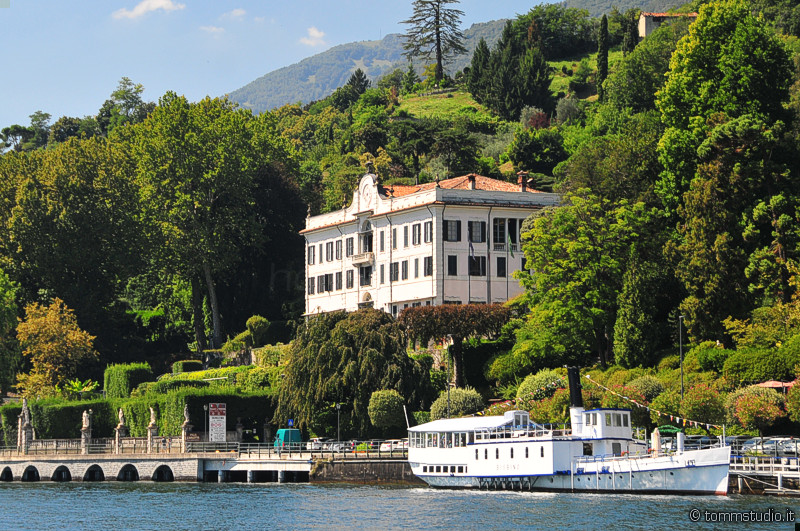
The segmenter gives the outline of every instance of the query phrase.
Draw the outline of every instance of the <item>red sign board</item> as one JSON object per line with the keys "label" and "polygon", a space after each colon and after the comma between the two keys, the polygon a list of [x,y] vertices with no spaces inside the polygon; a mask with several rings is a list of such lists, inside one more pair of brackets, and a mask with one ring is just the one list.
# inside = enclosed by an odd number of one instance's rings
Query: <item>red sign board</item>
{"label": "red sign board", "polygon": [[209,416],[213,417],[214,416],[222,416],[222,417],[226,416],[226,403],[209,403]]}

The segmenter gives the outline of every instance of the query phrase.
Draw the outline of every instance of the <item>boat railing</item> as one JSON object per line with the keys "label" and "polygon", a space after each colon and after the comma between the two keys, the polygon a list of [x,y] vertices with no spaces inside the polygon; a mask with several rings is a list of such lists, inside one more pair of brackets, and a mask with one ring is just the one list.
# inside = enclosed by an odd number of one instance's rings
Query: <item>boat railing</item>
{"label": "boat railing", "polygon": [[571,430],[565,425],[552,425],[530,424],[528,425],[509,425],[496,428],[483,428],[475,431],[475,440],[496,440],[507,439],[530,438],[555,437],[566,436],[571,435]]}

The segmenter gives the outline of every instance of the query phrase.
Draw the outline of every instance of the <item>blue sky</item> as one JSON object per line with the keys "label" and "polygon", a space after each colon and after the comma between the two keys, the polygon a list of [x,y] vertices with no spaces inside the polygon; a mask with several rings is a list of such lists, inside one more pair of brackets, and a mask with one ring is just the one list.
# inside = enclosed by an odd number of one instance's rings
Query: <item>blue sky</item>
{"label": "blue sky", "polygon": [[[193,100],[226,94],[273,70],[287,66],[336,45],[354,41],[377,40],[389,33],[403,33],[407,27],[400,23],[412,14],[412,1],[360,0],[219,0],[213,1],[185,0],[0,0],[0,29],[5,47],[2,64],[3,78],[0,82],[0,128],[16,123],[29,125],[29,115],[38,110],[50,113],[54,122],[60,116],[94,115],[124,75],[145,86],[144,99],[155,101],[170,89]],[[515,0],[462,0],[457,7],[464,11],[462,30],[474,23],[515,16],[528,10],[539,2]]]}

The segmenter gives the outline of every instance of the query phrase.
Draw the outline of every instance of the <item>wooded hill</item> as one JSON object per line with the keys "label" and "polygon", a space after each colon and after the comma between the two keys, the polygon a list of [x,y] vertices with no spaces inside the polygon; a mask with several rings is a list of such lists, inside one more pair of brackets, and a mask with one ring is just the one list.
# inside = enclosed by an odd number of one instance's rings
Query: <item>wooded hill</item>
{"label": "wooded hill", "polygon": [[[391,34],[378,41],[361,41],[339,45],[294,64],[268,73],[229,94],[229,98],[246,108],[260,112],[296,102],[308,103],[328,96],[337,88],[345,84],[352,73],[359,68],[374,81],[398,68],[406,69],[407,61],[403,55],[403,40],[400,34]],[[451,75],[469,65],[474,51],[482,37],[490,48],[499,40],[506,20],[501,19],[482,23],[474,24],[464,31],[464,43],[467,53],[459,55],[446,67]],[[591,16],[599,17],[615,8],[622,12],[632,8],[657,11],[663,11],[681,4],[673,0],[626,0],[611,2],[607,0],[571,0],[562,3],[568,7],[587,10]],[[415,65],[418,73],[422,73],[423,65]]]}

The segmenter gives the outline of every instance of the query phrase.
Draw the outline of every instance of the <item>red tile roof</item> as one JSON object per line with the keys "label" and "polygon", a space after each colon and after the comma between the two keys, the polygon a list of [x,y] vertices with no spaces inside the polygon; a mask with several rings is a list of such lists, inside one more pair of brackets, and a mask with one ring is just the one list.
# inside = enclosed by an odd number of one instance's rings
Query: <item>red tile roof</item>
{"label": "red tile roof", "polygon": [[[469,182],[472,175],[475,179],[475,190],[510,192],[520,192],[520,186],[512,183],[474,174],[470,174],[441,181],[438,183],[440,188],[447,189],[457,189],[466,190],[470,189]],[[391,197],[400,197],[422,191],[426,191],[436,187],[436,183],[432,182],[416,185],[390,185],[382,187],[382,190],[385,195]],[[533,193],[541,193],[540,191],[529,188],[525,191]]]}

